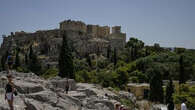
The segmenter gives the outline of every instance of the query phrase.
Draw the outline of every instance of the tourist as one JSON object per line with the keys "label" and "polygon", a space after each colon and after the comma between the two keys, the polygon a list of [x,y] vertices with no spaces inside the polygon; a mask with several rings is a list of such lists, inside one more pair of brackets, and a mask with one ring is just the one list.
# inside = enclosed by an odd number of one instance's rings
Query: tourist
{"label": "tourist", "polygon": [[10,52],[7,58],[8,71],[8,75],[9,74],[11,69],[12,69],[13,61],[12,54]]}
{"label": "tourist", "polygon": [[69,88],[69,82],[67,78],[66,87],[65,88],[66,94],[68,94]]}
{"label": "tourist", "polygon": [[115,110],[120,110],[120,104],[117,103],[115,106]]}
{"label": "tourist", "polygon": [[186,101],[185,99],[181,105],[181,110],[187,110],[187,107],[185,103]]}
{"label": "tourist", "polygon": [[7,75],[8,81],[8,85],[7,83],[5,90],[6,88],[5,100],[7,100],[10,108],[10,110],[14,110],[13,104],[14,98],[14,96],[13,98],[14,92],[16,96],[17,94],[15,91],[14,87],[14,83],[12,82],[12,78],[13,78],[11,74],[9,74]]}
{"label": "tourist", "polygon": [[123,110],[124,109],[124,105],[121,105],[120,110]]}
{"label": "tourist", "polygon": [[170,101],[168,104],[168,108],[167,106],[168,110],[174,110],[174,105],[173,101]]}

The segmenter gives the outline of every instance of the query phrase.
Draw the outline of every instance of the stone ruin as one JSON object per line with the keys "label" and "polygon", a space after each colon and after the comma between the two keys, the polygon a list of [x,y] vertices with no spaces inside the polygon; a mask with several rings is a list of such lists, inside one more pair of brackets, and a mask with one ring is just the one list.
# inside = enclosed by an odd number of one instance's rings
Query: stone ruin
{"label": "stone ruin", "polygon": [[11,32],[11,35],[5,36],[4,34],[3,38],[3,42],[1,45],[0,52],[0,56],[2,56],[7,50],[11,50],[17,47],[19,47],[21,51],[22,54],[26,54],[28,52],[30,45],[33,45],[33,48],[38,55],[42,55],[47,56],[44,58],[50,58],[48,59],[53,60],[49,62],[53,62],[57,61],[57,57],[59,53],[59,49],[61,45],[62,41],[62,35],[65,30],[67,32],[67,36],[70,42],[70,43],[78,56],[84,56],[87,54],[91,54],[99,52],[103,55],[107,55],[107,49],[110,48],[113,50],[115,48],[119,50],[123,49],[125,45],[126,41],[126,34],[121,32],[121,26],[116,26],[112,27],[112,32],[110,32],[110,27],[108,26],[91,25],[91,24],[86,25],[84,22],[79,21],[67,20],[66,20],[59,23],[59,29],[47,30],[40,30],[33,33],[28,33],[23,31],[19,32],[15,32],[15,33]]}

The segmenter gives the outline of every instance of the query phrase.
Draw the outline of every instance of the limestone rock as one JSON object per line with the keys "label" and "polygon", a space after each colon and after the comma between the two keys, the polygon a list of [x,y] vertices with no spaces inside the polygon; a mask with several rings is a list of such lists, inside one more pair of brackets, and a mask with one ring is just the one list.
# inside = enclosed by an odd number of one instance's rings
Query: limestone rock
{"label": "limestone rock", "polygon": [[[59,78],[61,79],[58,78],[56,79],[51,79],[51,81],[50,81],[53,87],[57,88],[61,88],[61,89],[65,90],[67,83],[67,79],[63,79]],[[72,79],[68,79],[69,86],[69,90],[75,90],[76,88],[76,82]]]}
{"label": "limestone rock", "polygon": [[153,104],[151,108],[151,110],[167,110],[167,109],[166,105],[160,104]]}
{"label": "limestone rock", "polygon": [[0,103],[0,110],[9,110],[9,107],[5,105]]}
{"label": "limestone rock", "polygon": [[[129,94],[125,92],[120,92],[120,94],[117,94],[109,90],[110,89],[102,88],[101,86],[93,84],[81,83],[77,83],[73,80],[69,78],[70,90],[68,94],[64,92],[67,79],[63,79],[58,77],[48,80],[45,80],[39,77],[32,73],[28,76],[27,73],[20,73],[13,71],[13,75],[14,77],[13,81],[15,84],[18,91],[18,96],[14,96],[14,108],[18,110],[25,110],[23,109],[30,110],[114,110],[114,106],[115,102],[119,102],[120,98],[133,98],[133,95]],[[6,74],[0,72],[2,75],[0,78],[0,85],[1,83],[0,90],[0,99],[4,99],[4,96],[5,92],[4,87],[7,82],[6,81]],[[8,105],[6,100],[2,100],[1,102],[0,100],[0,110],[8,110]]]}
{"label": "limestone rock", "polygon": [[134,103],[136,103],[136,97],[131,93],[123,91],[120,91],[119,93],[119,97],[125,99],[132,101]]}
{"label": "limestone rock", "polygon": [[39,92],[44,90],[44,88],[39,84],[27,82],[20,81],[16,81],[15,83],[17,91],[20,93],[24,94],[33,93]]}

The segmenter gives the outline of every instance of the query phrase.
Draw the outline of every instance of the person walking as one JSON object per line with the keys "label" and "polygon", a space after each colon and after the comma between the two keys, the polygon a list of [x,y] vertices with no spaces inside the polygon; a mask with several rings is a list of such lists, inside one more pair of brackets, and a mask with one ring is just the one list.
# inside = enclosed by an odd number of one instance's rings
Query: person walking
{"label": "person walking", "polygon": [[14,93],[16,96],[16,94],[13,81],[12,82],[12,78],[13,78],[11,74],[9,74],[7,75],[8,81],[8,82],[5,89],[6,90],[5,97],[5,101],[6,99],[9,105],[10,109],[10,110],[14,110],[13,102],[14,100],[14,95],[13,97]]}
{"label": "person walking", "polygon": [[121,104],[117,103],[115,105],[115,110],[120,110],[120,105]]}
{"label": "person walking", "polygon": [[185,103],[187,101],[183,101],[183,103],[181,105],[181,110],[187,110],[187,107]]}
{"label": "person walking", "polygon": [[66,82],[66,87],[65,88],[66,94],[68,94],[69,88],[69,83],[68,78]]}
{"label": "person walking", "polygon": [[172,101],[171,100],[168,104],[168,108],[167,106],[168,110],[174,110],[174,102]]}
{"label": "person walking", "polygon": [[12,68],[13,62],[13,58],[11,53],[10,52],[7,58],[8,71],[8,75],[9,74]]}

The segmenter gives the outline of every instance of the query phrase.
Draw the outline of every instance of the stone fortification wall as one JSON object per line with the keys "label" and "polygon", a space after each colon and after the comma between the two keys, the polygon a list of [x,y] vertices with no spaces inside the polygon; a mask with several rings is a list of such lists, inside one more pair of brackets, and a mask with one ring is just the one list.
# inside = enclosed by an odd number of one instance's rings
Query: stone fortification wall
{"label": "stone fortification wall", "polygon": [[60,29],[46,30],[40,30],[33,33],[28,33],[23,31],[19,32],[12,33],[6,37],[4,36],[3,42],[0,49],[0,55],[8,50],[10,46],[13,42],[20,48],[23,53],[27,52],[31,44],[32,46],[33,44],[33,48],[38,55],[46,55],[52,57],[58,57],[59,49],[61,45],[62,39],[62,35],[63,31],[67,31],[67,36],[70,40],[69,41],[73,43],[71,43],[73,47],[77,52],[78,55],[83,56],[87,53],[96,53],[97,49],[100,49],[101,53],[105,55],[108,46],[111,46],[111,49],[116,48],[120,50],[124,48],[125,46],[126,39],[126,35],[125,33],[121,33],[121,27],[119,26],[112,27],[112,33],[110,33],[110,27],[108,26],[91,25],[87,25],[84,23],[80,21],[75,21],[67,20],[60,23]]}
{"label": "stone fortification wall", "polygon": [[110,43],[112,49],[116,48],[120,50],[124,48],[126,43],[126,34],[124,33],[113,33],[108,36]]}
{"label": "stone fortification wall", "polygon": [[87,27],[85,23],[80,21],[64,20],[66,21],[60,22],[60,29],[63,30],[70,30],[77,31],[86,32],[87,31]]}
{"label": "stone fortification wall", "polygon": [[93,25],[87,25],[87,33],[93,36],[94,37],[107,37],[110,33],[110,27],[109,26],[105,26]]}
{"label": "stone fortification wall", "polygon": [[121,26],[115,26],[113,27],[112,28],[112,33],[121,33]]}

